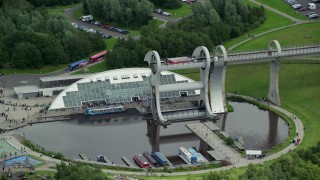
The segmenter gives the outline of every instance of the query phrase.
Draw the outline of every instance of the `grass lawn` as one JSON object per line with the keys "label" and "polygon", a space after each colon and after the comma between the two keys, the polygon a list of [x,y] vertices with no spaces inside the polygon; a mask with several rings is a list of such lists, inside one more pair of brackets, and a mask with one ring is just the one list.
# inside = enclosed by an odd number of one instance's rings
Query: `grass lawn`
{"label": "grass lawn", "polygon": [[50,14],[63,15],[64,15],[65,10],[63,9],[48,9],[48,13]]}
{"label": "grass lawn", "polygon": [[171,18],[178,18],[186,16],[191,14],[192,12],[191,5],[189,5],[185,3],[183,3],[182,7],[178,9],[163,9],[163,10],[172,14]]}
{"label": "grass lawn", "polygon": [[74,11],[72,15],[73,15],[74,18],[79,19],[80,17],[85,15],[83,11],[83,8],[82,7]]}
{"label": "grass lawn", "polygon": [[[298,19],[306,20],[307,19],[303,14],[298,11],[294,10],[291,6],[282,0],[256,0],[259,2],[266,5],[278,10],[287,14]],[[302,5],[307,5],[305,4],[304,4]]]}
{"label": "grass lawn", "polygon": [[83,3],[78,3],[76,4],[72,4],[64,6],[61,5],[55,6],[50,7],[50,9],[66,9],[74,7],[79,5]]}
{"label": "grass lawn", "polygon": [[[242,35],[237,38],[233,39],[232,40],[225,43],[224,45],[227,49],[228,48],[246,39],[248,34],[257,34],[273,29],[288,25],[292,24],[294,23],[290,20],[274,12],[267,9],[265,9],[266,17],[266,21],[261,25],[257,28],[246,33]],[[246,3],[249,5],[257,7],[257,5],[246,0]]]}
{"label": "grass lawn", "polygon": [[245,50],[267,48],[270,41],[275,39],[279,41],[281,45],[282,46],[297,45],[301,45],[311,43],[319,43],[320,37],[320,24],[318,23],[307,23],[309,24],[305,24],[299,25],[285,29],[273,32],[263,36],[259,37],[248,42],[235,49],[240,51]]}
{"label": "grass lawn", "polygon": [[107,50],[111,50],[114,46],[118,40],[118,38],[112,38],[108,39],[105,39],[104,41],[106,45],[107,49]]}
{"label": "grass lawn", "polygon": [[67,64],[60,64],[56,66],[44,66],[43,68],[39,69],[25,69],[11,68],[1,69],[0,72],[3,74],[9,75],[14,74],[24,74],[22,73],[31,74],[43,74],[52,72],[60,70],[65,68],[69,65]]}

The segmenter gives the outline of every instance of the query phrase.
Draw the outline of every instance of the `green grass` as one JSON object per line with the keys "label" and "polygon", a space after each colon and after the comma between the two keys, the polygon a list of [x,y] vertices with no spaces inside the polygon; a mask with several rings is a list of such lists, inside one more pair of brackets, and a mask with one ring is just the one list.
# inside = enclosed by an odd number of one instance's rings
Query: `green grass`
{"label": "green grass", "polygon": [[60,5],[51,7],[48,8],[52,9],[66,9],[74,7],[79,5],[82,3],[78,3],[76,4],[72,4],[64,6]]}
{"label": "green grass", "polygon": [[256,38],[234,49],[240,51],[245,50],[267,48],[269,42],[275,39],[279,41],[281,45],[281,46],[296,45],[301,45],[311,43],[319,43],[320,37],[320,24],[318,23],[310,23],[306,24],[303,24],[292,27],[277,31],[269,33],[269,34]]}
{"label": "green grass", "polygon": [[156,19],[152,19],[152,21],[154,21],[157,27],[158,26],[159,26],[163,24],[164,23],[166,23],[162,20]]}
{"label": "green grass", "polygon": [[65,11],[64,9],[48,9],[48,13],[50,14],[63,15],[64,15]]}
{"label": "green grass", "polygon": [[[278,10],[289,15],[298,19],[305,20],[307,19],[303,14],[298,11],[296,11],[288,4],[282,0],[256,0],[259,2],[266,5]],[[302,4],[305,5],[307,4]]]}
{"label": "green grass", "polygon": [[54,72],[60,70],[67,68],[68,64],[59,64],[61,65],[53,66],[44,66],[43,68],[37,69],[26,69],[10,68],[2,69],[0,70],[2,74],[10,75],[13,74],[42,74]]}
{"label": "green grass", "polygon": [[[289,25],[294,23],[290,20],[274,12],[267,9],[265,9],[266,17],[266,21],[261,25],[257,28],[246,33],[242,35],[237,38],[233,39],[232,40],[225,43],[224,45],[227,49],[228,48],[246,39],[248,34],[257,34],[270,30],[284,26]],[[252,3],[247,0],[246,1],[247,4],[252,6],[257,7],[257,5]]]}
{"label": "green grass", "polygon": [[109,39],[105,39],[104,41],[106,45],[108,51],[109,50],[113,49],[114,46],[118,40],[118,38],[111,38]]}
{"label": "green grass", "polygon": [[80,17],[85,15],[83,11],[83,8],[82,7],[74,11],[72,15],[73,15],[74,18],[79,19]]}
{"label": "green grass", "polygon": [[173,18],[177,18],[184,17],[188,15],[192,14],[192,12],[191,5],[189,5],[185,3],[183,3],[182,7],[178,9],[163,9],[163,10],[172,14],[173,15],[169,17]]}

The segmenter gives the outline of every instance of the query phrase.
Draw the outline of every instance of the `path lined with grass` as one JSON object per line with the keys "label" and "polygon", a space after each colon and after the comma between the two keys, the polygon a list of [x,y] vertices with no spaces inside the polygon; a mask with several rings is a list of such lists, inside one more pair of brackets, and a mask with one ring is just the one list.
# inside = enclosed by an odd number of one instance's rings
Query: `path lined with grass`
{"label": "path lined with grass", "polygon": [[307,18],[297,10],[295,10],[288,4],[285,1],[281,0],[256,0],[256,3],[260,3],[264,5],[265,6],[271,7],[277,10],[278,10],[283,13],[294,18],[295,19],[291,19],[295,21],[298,20],[307,20]]}
{"label": "path lined with grass", "polygon": [[320,23],[314,22],[310,22],[308,23],[300,23],[284,27],[279,28],[262,33],[256,36],[256,38],[251,38],[241,42],[237,44],[230,48],[230,49],[234,49],[240,51],[246,50],[263,49],[261,48],[267,49],[269,42],[275,39],[279,41],[282,47],[292,45],[300,45],[314,43],[319,43],[320,39]]}
{"label": "path lined with grass", "polygon": [[[255,0],[250,0],[250,2],[254,3],[260,6],[264,6],[263,7],[272,11],[278,14],[291,20],[298,23],[298,22],[302,22],[306,21],[304,20],[297,19],[297,18],[287,14],[285,12],[289,12],[288,11],[284,11],[284,12],[279,10],[269,6],[263,3],[258,2]],[[269,1],[271,0],[267,0]],[[279,1],[281,0],[277,0]]]}

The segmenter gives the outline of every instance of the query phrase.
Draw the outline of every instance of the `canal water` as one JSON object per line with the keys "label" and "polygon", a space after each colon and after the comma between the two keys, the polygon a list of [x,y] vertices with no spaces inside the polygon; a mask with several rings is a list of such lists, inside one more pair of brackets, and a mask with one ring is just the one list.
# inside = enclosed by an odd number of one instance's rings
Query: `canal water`
{"label": "canal water", "polygon": [[[161,127],[159,141],[155,143],[147,134],[147,124],[143,117],[133,112],[129,112],[126,116],[113,115],[108,117],[91,117],[89,118],[82,116],[75,117],[68,121],[54,122],[37,124],[21,128],[17,131],[23,132],[26,138],[50,151],[59,152],[70,158],[79,158],[78,154],[83,153],[91,159],[96,160],[97,155],[104,155],[115,163],[123,164],[120,157],[125,156],[129,159],[136,153],[142,153],[145,151],[150,151],[159,149],[164,155],[173,158],[178,155],[178,151],[179,147],[194,147],[199,150],[200,140],[185,127],[185,124],[193,122],[174,123],[166,128]],[[245,149],[256,150],[262,150],[267,149],[284,142],[288,136],[288,127],[285,121],[278,117],[274,113],[260,110],[255,106],[248,104],[231,102],[230,104],[234,107],[235,111],[216,121],[216,125],[223,129],[232,137],[242,137]]]}

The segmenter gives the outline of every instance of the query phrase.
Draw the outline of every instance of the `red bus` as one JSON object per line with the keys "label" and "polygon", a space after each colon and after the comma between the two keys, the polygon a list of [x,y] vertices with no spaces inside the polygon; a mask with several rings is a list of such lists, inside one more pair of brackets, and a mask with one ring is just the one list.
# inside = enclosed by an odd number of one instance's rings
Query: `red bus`
{"label": "red bus", "polygon": [[171,58],[165,59],[164,63],[167,64],[177,64],[184,63],[188,63],[192,62],[192,59],[188,57],[178,57],[176,58]]}
{"label": "red bus", "polygon": [[134,161],[142,168],[148,168],[152,167],[150,165],[144,157],[140,154],[137,154],[133,156]]}
{"label": "red bus", "polygon": [[99,53],[90,57],[89,62],[92,63],[100,61],[104,59],[107,52],[108,51],[103,51]]}

